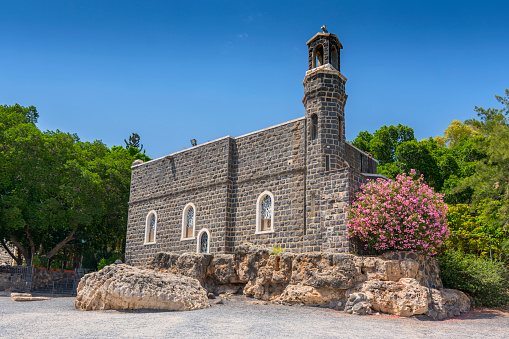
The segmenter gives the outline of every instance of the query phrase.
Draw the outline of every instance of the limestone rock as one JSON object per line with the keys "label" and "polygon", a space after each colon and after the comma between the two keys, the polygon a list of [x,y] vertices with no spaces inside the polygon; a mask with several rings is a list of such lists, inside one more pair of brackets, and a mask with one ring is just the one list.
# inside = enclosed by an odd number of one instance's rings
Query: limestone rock
{"label": "limestone rock", "polygon": [[392,281],[370,280],[365,282],[362,287],[362,292],[366,294],[367,298],[371,302],[373,310],[400,316],[410,316],[420,314],[425,314],[428,310],[428,297],[429,293],[428,288],[419,284],[417,280],[410,278],[404,278],[396,282]]}
{"label": "limestone rock", "polygon": [[235,268],[234,254],[216,254],[211,260],[210,264],[207,270],[207,277],[210,277],[215,282],[219,284],[223,284],[238,283],[239,281]]}
{"label": "limestone rock", "polygon": [[176,263],[177,269],[177,273],[182,275],[196,279],[200,282],[203,287],[206,277],[207,268],[210,263],[212,257],[210,254],[194,253],[191,254],[185,253],[179,257]]}
{"label": "limestone rock", "polygon": [[14,296],[16,297],[11,297],[11,300],[20,302],[21,301],[38,301],[49,300],[52,298],[46,297],[36,297],[28,296],[30,297],[24,296]]}
{"label": "limestone rock", "polygon": [[331,288],[315,288],[310,286],[300,285],[288,285],[278,299],[278,302],[290,304],[297,304],[314,305],[325,306],[333,308],[337,307],[338,303],[345,298],[345,291]]}
{"label": "limestone rock", "polygon": [[169,273],[179,274],[196,279],[203,285],[205,281],[207,272],[207,268],[209,265],[212,257],[210,254],[192,253],[176,254],[178,253],[159,253],[147,264],[146,268]]}
{"label": "limestone rock", "polygon": [[347,289],[353,286],[357,281],[356,276],[360,274],[360,270],[355,265],[354,256],[349,254],[315,253],[304,253],[295,257],[292,264],[292,269],[291,282],[294,284],[300,284],[320,288],[324,287],[328,288]]}
{"label": "limestone rock", "polygon": [[163,273],[121,264],[107,266],[100,271],[91,273],[84,276],[79,283],[75,304],[77,310],[93,310],[116,309],[123,310],[146,309],[157,309],[181,311],[200,309],[210,306],[206,290],[202,288],[197,280],[191,278],[168,273]]}
{"label": "limestone rock", "polygon": [[255,278],[258,272],[259,267],[264,266],[270,255],[270,252],[268,248],[261,246],[255,246],[248,244],[243,244],[236,249],[235,254],[235,261],[237,268],[237,272],[240,282],[245,283]]}
{"label": "limestone rock", "polygon": [[14,297],[32,297],[32,294],[30,293],[20,293],[14,292],[10,294],[11,298]]}
{"label": "limestone rock", "polygon": [[363,293],[352,293],[349,297],[346,303],[345,308],[345,312],[348,313],[358,315],[368,315],[372,314],[371,302],[368,300],[367,296]]}
{"label": "limestone rock", "polygon": [[254,278],[248,281],[244,289],[244,294],[247,296],[252,296],[258,299],[269,300],[274,299],[281,294],[290,280],[292,265],[292,261],[295,255],[290,253],[281,253],[274,255],[270,255],[267,257],[255,267],[247,268],[249,271],[253,272]]}
{"label": "limestone rock", "polygon": [[435,289],[431,289],[431,301],[428,312],[425,314],[434,319],[444,319],[448,317],[455,317],[470,310],[471,303],[469,298],[462,292],[454,289],[445,289],[439,290]]}
{"label": "limestone rock", "polygon": [[[390,252],[384,253],[379,257],[383,260],[395,260],[400,262],[400,267],[402,271],[402,278],[414,278],[422,285],[429,288],[442,289],[443,287],[439,274],[440,270],[438,261],[436,258],[413,252],[403,252]],[[416,268],[405,267],[405,264],[402,265],[402,261],[406,261],[404,260],[416,262]]]}

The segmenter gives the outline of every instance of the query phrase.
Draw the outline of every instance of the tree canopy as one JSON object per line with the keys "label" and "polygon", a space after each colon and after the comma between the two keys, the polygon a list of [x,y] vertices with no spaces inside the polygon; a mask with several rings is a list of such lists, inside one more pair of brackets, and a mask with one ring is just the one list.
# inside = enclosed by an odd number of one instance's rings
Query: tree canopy
{"label": "tree canopy", "polygon": [[493,252],[502,252],[504,247],[509,253],[509,131],[509,90],[505,89],[505,96],[495,96],[502,108],[492,108],[474,107],[478,118],[472,118],[462,122],[454,119],[444,131],[444,135],[417,141],[413,136],[413,129],[404,125],[392,126],[383,126],[372,134],[363,130],[352,143],[359,148],[370,153],[379,160],[378,173],[393,179],[403,173],[408,173],[413,169],[424,176],[425,183],[444,195],[444,201],[450,204],[449,226],[453,232],[449,246],[478,255],[487,255],[487,248],[491,248]]}
{"label": "tree canopy", "polygon": [[119,147],[109,148],[100,141],[82,142],[77,135],[58,131],[40,131],[36,126],[38,115],[35,106],[24,107],[17,104],[12,106],[0,106],[0,239],[5,248],[8,241],[16,246],[27,262],[35,255],[51,258],[63,248],[74,241],[88,242],[96,246],[119,246],[125,239],[129,193],[131,164],[137,158],[148,160],[146,155]]}

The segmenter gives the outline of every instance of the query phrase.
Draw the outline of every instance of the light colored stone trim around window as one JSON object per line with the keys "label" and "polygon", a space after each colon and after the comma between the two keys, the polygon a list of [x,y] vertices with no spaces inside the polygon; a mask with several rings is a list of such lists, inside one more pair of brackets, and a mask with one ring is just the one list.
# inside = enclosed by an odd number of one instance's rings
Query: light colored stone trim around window
{"label": "light colored stone trim around window", "polygon": [[[193,240],[195,239],[197,215],[197,210],[194,204],[192,203],[188,203],[184,208],[182,214],[182,222],[181,237],[181,241],[184,240]],[[194,221],[192,233],[192,237],[186,237],[186,233],[187,215],[187,211],[191,208],[193,208],[194,212]]]}
{"label": "light colored stone trim around window", "polygon": [[[201,229],[196,238],[197,240],[197,245],[196,252],[199,253],[206,253],[206,254],[210,253],[211,237],[209,230],[204,228],[205,229]],[[200,252],[201,238],[204,232],[205,233],[206,233],[208,237],[207,251],[205,252]]]}
{"label": "light colored stone trim around window", "polygon": [[[156,242],[157,226],[157,215],[156,211],[152,210],[147,214],[145,226],[145,232],[144,245],[148,245],[157,243]],[[150,225],[150,219],[153,214],[155,216],[154,235],[153,241],[149,241]]]}
{"label": "light colored stone trim around window", "polygon": [[[256,230],[255,234],[260,234],[273,233],[274,231],[274,216],[275,212],[274,207],[274,197],[272,193],[268,191],[264,191],[264,192],[260,194],[257,200],[256,205]],[[262,201],[265,196],[270,196],[271,200],[271,210],[270,229],[268,230],[262,230],[261,209],[261,205]]]}

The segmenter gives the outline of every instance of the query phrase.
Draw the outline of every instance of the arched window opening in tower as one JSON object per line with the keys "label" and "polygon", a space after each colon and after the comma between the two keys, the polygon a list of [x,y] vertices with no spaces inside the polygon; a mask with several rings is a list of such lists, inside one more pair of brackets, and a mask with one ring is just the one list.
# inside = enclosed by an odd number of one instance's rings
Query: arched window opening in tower
{"label": "arched window opening in tower", "polygon": [[323,65],[324,63],[324,53],[323,46],[321,45],[319,45],[315,47],[313,55],[313,68],[319,67]]}
{"label": "arched window opening in tower", "polygon": [[339,71],[339,56],[338,51],[336,48],[336,46],[332,46],[331,55],[331,61],[332,65],[335,69]]}

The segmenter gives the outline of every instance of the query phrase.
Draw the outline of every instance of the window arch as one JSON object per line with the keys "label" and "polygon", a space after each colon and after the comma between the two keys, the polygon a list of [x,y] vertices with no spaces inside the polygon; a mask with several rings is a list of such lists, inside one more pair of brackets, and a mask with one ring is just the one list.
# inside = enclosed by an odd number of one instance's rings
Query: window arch
{"label": "window arch", "polygon": [[312,67],[315,68],[323,65],[324,59],[324,50],[322,45],[317,45],[313,50]]}
{"label": "window arch", "polygon": [[153,210],[147,214],[146,220],[144,245],[145,244],[154,244],[156,243],[156,239],[157,217],[157,213]]}
{"label": "window arch", "polygon": [[210,233],[208,229],[203,229],[198,233],[197,240],[197,253],[210,253],[210,246],[211,238]]}
{"label": "window arch", "polygon": [[193,203],[189,203],[183,208],[182,219],[182,229],[181,240],[195,239],[196,219],[196,208]]}
{"label": "window arch", "polygon": [[316,114],[313,114],[311,117],[311,140],[315,140],[317,138],[318,134],[318,118]]}
{"label": "window arch", "polygon": [[265,190],[262,194],[260,194],[257,200],[256,217],[256,234],[258,234],[274,232],[274,198],[273,194]]}

